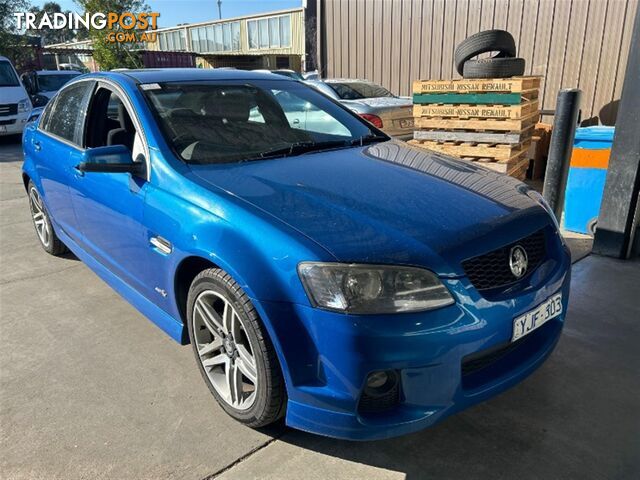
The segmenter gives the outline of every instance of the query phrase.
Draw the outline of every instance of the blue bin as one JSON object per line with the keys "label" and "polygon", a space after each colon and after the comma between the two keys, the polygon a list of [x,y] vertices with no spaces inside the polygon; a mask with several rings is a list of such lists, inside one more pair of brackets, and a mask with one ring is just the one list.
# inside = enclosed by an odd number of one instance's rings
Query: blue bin
{"label": "blue bin", "polygon": [[614,127],[594,126],[590,127],[578,128],[576,132],[565,194],[564,217],[564,229],[571,231],[593,235],[597,221],[603,194],[609,160],[614,134]]}

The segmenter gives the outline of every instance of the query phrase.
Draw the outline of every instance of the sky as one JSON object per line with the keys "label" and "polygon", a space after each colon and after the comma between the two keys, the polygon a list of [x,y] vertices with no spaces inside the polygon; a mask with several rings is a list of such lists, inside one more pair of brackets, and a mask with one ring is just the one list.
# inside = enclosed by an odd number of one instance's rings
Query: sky
{"label": "sky", "polygon": [[[151,10],[160,13],[158,24],[159,28],[174,26],[180,23],[191,23],[218,19],[218,13],[217,0],[145,0]],[[299,7],[302,6],[302,0],[222,0],[222,18],[227,18],[252,14]],[[54,0],[61,5],[62,10],[79,11],[73,0]],[[47,1],[31,0],[32,5],[41,7]]]}

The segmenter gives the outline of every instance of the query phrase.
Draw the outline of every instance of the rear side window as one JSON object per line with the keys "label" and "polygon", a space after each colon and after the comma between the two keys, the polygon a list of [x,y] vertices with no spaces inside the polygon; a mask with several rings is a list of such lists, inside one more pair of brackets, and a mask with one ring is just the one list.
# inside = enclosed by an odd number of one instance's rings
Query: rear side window
{"label": "rear side window", "polygon": [[82,145],[82,136],[88,101],[94,82],[80,82],[63,90],[56,96],[54,105],[47,113],[41,125],[42,130],[48,132],[72,143],[76,145]]}

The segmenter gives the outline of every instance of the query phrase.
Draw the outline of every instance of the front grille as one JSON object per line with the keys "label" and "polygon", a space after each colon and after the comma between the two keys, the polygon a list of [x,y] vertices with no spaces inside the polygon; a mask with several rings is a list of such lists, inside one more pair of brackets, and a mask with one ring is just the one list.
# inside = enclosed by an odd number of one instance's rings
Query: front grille
{"label": "front grille", "polygon": [[544,260],[546,256],[546,244],[544,228],[530,235],[508,245],[490,252],[464,261],[462,265],[466,275],[477,290],[487,290],[507,286],[520,280],[524,277],[518,278],[511,272],[509,260],[511,249],[516,245],[522,246],[527,254],[528,266],[525,277],[535,270]]}
{"label": "front grille", "polygon": [[0,116],[4,116],[15,115],[17,114],[17,109],[18,105],[16,104],[1,104],[0,107]]}
{"label": "front grille", "polygon": [[15,124],[16,120],[17,119],[11,119],[9,120],[0,120],[0,125],[10,125]]}

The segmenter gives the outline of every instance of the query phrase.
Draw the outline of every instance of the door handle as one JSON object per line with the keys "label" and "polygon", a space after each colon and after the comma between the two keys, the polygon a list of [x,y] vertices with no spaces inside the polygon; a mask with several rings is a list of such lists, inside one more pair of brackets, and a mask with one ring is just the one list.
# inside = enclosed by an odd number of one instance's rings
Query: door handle
{"label": "door handle", "polygon": [[34,149],[37,151],[41,151],[41,145],[39,141],[34,141]]}
{"label": "door handle", "polygon": [[149,242],[153,247],[161,253],[167,255],[172,252],[172,246],[170,242],[162,237],[158,236],[150,237]]}

